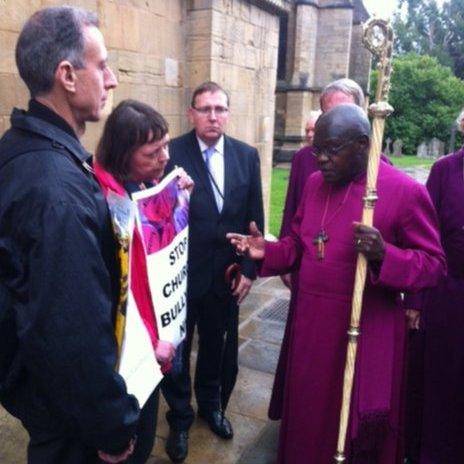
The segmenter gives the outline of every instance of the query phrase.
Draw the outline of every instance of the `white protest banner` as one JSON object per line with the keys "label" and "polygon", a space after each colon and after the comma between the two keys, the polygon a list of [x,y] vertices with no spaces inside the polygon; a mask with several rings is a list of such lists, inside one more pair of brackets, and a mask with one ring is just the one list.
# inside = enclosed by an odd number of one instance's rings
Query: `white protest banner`
{"label": "white protest banner", "polygon": [[128,198],[110,192],[107,197],[108,206],[111,214],[114,232],[118,245],[118,256],[120,268],[120,292],[117,310],[115,331],[119,350],[118,372],[125,379],[127,391],[135,396],[142,407],[163,377],[155,355],[149,334],[142,320],[130,288],[130,266],[131,246],[135,221],[136,208],[134,203]]}
{"label": "white protest banner", "polygon": [[155,310],[159,339],[171,342],[177,347],[184,338],[186,329],[187,291],[188,220],[189,198],[188,192],[178,187],[178,176],[182,170],[176,169],[169,174],[161,183],[149,189],[134,193],[132,197],[137,206],[137,223],[143,238],[147,261],[149,283]]}
{"label": "white protest banner", "polygon": [[164,376],[156,359],[152,343],[138,311],[132,292],[129,289],[124,338],[119,361],[119,367],[118,372],[125,380],[128,393],[133,394],[138,401],[141,408]]}

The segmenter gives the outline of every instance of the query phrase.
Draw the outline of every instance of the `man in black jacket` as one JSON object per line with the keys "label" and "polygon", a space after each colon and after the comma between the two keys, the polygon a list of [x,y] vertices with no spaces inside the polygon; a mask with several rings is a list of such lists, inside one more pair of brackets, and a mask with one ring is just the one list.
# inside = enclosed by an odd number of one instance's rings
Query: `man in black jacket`
{"label": "man in black jacket", "polygon": [[117,355],[113,324],[118,288],[116,254],[107,207],[88,163],[88,155],[78,139],[85,131],[85,122],[98,120],[109,91],[117,85],[116,78],[107,64],[107,53],[95,14],[77,8],[59,7],[38,11],[28,20],[19,37],[16,49],[16,60],[20,75],[30,90],[31,98],[28,111],[12,110],[11,127],[0,141],[0,281],[3,302],[6,293],[8,303],[0,309],[0,338],[9,336],[7,359],[2,357],[0,376],[0,400],[7,410],[22,421],[30,436],[27,461],[31,464],[87,464],[97,462],[124,462],[131,453],[139,415],[137,400],[127,393],[124,381],[115,371]]}
{"label": "man in black jacket", "polygon": [[[193,179],[195,184],[190,203],[189,224],[187,337],[182,354],[182,367],[168,374],[162,384],[163,392],[170,407],[167,417],[170,427],[170,433],[166,446],[166,451],[173,462],[182,462],[187,455],[188,430],[193,422],[194,414],[191,405],[191,387],[189,371],[189,359],[193,332],[196,324],[199,337],[199,342],[195,380],[195,392],[200,416],[205,419],[214,433],[225,439],[231,439],[233,435],[232,426],[223,413],[223,404],[232,390],[237,375],[238,306],[248,294],[255,275],[254,264],[249,259],[237,256],[224,236],[230,230],[247,232],[249,223],[252,219],[263,225],[263,213],[259,158],[256,149],[224,134],[229,115],[229,99],[227,93],[215,82],[206,82],[197,88],[193,93],[189,116],[194,130],[170,142],[170,167],[177,165],[183,167]],[[241,274],[236,277],[233,290],[225,278],[226,269],[235,262],[241,264]]]}

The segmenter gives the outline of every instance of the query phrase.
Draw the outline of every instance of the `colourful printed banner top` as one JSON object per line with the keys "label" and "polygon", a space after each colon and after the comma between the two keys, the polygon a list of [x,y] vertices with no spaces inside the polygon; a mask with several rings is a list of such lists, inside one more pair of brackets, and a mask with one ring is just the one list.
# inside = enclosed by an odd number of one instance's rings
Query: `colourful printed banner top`
{"label": "colourful printed banner top", "polygon": [[137,205],[136,220],[143,238],[146,255],[149,283],[154,305],[159,336],[160,340],[168,341],[178,346],[185,336],[187,277],[188,231],[189,194],[184,190],[179,189],[177,180],[179,175],[179,170],[174,170],[159,184],[149,189],[134,193],[132,197]]}

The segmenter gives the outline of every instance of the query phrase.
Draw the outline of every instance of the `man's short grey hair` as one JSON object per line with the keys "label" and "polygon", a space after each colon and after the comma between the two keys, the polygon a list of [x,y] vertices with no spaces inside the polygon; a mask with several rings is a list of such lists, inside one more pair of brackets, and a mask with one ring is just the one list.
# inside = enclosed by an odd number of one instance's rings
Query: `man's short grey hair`
{"label": "man's short grey hair", "polygon": [[38,11],[31,16],[22,29],[16,47],[16,63],[21,77],[27,86],[32,97],[48,94],[54,85],[54,74],[60,62],[67,60],[77,69],[84,68],[84,42],[83,29],[87,26],[93,26],[98,27],[98,20],[95,13],[76,7],[65,6],[46,8]]}
{"label": "man's short grey hair", "polygon": [[332,82],[327,85],[323,90],[320,97],[321,107],[323,106],[322,103],[325,98],[332,93],[339,92],[352,96],[356,105],[364,109],[364,93],[361,87],[354,80],[347,78],[343,78]]}
{"label": "man's short grey hair", "polygon": [[457,130],[463,133],[464,133],[463,121],[464,119],[464,109],[463,109],[458,116],[456,120]]}

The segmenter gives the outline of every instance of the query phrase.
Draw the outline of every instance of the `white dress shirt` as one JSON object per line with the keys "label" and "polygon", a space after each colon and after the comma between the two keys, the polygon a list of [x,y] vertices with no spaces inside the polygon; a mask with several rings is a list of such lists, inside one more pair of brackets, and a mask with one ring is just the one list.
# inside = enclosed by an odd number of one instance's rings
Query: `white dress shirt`
{"label": "white dress shirt", "polygon": [[[218,192],[214,185],[212,185],[214,195],[219,212],[222,212],[224,188],[224,136],[221,136],[214,147],[214,153],[210,156],[209,161],[210,172],[220,192]],[[204,161],[206,162],[205,150],[209,147],[201,139],[197,137],[197,138]]]}

